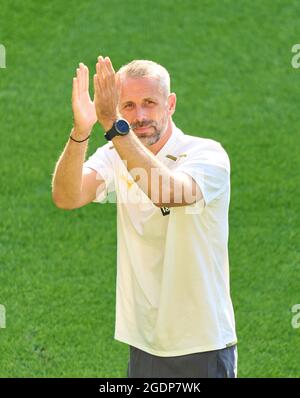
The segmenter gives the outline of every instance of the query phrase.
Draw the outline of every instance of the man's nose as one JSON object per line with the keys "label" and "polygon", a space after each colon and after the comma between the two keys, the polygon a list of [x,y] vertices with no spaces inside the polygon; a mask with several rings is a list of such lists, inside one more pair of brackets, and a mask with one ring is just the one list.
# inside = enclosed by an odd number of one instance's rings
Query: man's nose
{"label": "man's nose", "polygon": [[136,110],[136,119],[139,123],[140,122],[147,120],[147,118],[146,111],[144,107],[137,107]]}

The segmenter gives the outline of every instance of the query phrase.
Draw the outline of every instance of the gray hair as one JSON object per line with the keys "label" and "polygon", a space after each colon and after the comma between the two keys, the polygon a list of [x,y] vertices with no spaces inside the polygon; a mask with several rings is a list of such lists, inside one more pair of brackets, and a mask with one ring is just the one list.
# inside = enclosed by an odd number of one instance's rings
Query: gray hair
{"label": "gray hair", "polygon": [[129,63],[121,67],[117,72],[122,81],[122,77],[140,78],[141,77],[153,77],[158,79],[160,85],[164,93],[165,93],[167,97],[170,93],[170,76],[167,70],[161,65],[155,62],[147,60],[134,60]]}

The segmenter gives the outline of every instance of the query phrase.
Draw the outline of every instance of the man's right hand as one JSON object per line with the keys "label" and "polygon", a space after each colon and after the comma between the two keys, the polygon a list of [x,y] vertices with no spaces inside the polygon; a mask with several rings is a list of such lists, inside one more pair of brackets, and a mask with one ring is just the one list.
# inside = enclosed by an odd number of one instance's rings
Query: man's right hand
{"label": "man's right hand", "polygon": [[73,137],[77,139],[83,139],[87,137],[90,133],[94,125],[97,121],[97,117],[94,104],[91,100],[89,93],[89,72],[88,67],[81,63],[80,64],[76,71],[77,73],[77,77],[73,78],[72,103],[73,114],[74,120],[74,128],[72,134]]}

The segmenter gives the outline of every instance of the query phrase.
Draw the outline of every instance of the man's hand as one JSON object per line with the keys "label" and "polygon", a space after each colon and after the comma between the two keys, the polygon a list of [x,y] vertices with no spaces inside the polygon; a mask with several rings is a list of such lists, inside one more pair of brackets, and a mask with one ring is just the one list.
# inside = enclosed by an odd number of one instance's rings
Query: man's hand
{"label": "man's hand", "polygon": [[74,130],[72,134],[77,139],[84,138],[89,135],[91,131],[94,124],[96,123],[97,119],[94,103],[91,101],[89,93],[89,71],[87,67],[82,62],[77,69],[77,77],[73,78],[72,105],[74,120]]}
{"label": "man's hand", "polygon": [[119,92],[117,82],[117,78],[111,62],[108,56],[104,60],[102,56],[98,56],[98,61],[96,65],[96,73],[94,76],[94,87],[95,105],[97,117],[99,122],[103,126],[104,131],[108,131],[112,126],[114,122],[117,118],[117,108],[119,96]]}

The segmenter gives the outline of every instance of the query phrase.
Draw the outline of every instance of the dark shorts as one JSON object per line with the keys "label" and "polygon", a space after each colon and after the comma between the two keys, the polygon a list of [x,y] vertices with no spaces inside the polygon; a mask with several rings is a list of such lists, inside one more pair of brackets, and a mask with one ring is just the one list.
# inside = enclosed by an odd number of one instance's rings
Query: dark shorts
{"label": "dark shorts", "polygon": [[160,357],[145,352],[135,347],[130,346],[130,354],[127,372],[127,378],[233,378],[237,377],[237,346],[236,345],[222,349],[211,351],[191,354],[173,357]]}

